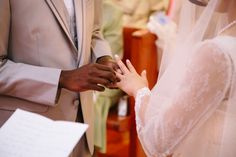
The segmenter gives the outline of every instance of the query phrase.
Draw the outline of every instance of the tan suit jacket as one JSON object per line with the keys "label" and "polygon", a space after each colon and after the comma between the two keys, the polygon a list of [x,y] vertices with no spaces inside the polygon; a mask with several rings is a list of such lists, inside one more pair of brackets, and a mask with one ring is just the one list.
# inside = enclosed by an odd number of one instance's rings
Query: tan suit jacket
{"label": "tan suit jacket", "polygon": [[[60,75],[61,69],[74,69],[88,63],[95,61],[95,59],[104,55],[110,55],[110,49],[107,43],[104,41],[100,32],[101,7],[101,0],[75,0],[75,6],[78,41],[78,50],[72,39],[69,28],[69,16],[63,1],[64,0],[0,0],[0,94],[0,127],[17,108],[21,108],[30,111],[39,113],[55,120],[62,120],[75,121],[78,109],[82,109],[83,117],[85,123],[89,124],[89,128],[86,134],[90,152],[93,153],[93,112],[92,91],[83,92],[78,94],[64,89],[58,91],[58,82]],[[81,108],[78,108],[79,100],[81,103]]]}

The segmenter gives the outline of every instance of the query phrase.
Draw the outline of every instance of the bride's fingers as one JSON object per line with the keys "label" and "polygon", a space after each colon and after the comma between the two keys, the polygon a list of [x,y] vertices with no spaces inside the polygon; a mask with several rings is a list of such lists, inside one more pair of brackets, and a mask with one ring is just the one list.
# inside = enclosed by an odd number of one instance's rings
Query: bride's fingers
{"label": "bride's fingers", "polygon": [[127,66],[130,71],[131,72],[135,72],[136,74],[136,71],[134,67],[130,61],[128,60],[126,60],[126,62]]}
{"label": "bride's fingers", "polygon": [[115,55],[115,59],[121,70],[123,74],[129,73],[129,71],[125,65],[121,60],[118,55]]}
{"label": "bride's fingers", "polygon": [[117,77],[120,79],[124,76],[120,73],[118,72],[117,72],[115,72]]}
{"label": "bride's fingers", "polygon": [[116,72],[120,73],[121,75],[122,73],[121,69],[117,69]]}
{"label": "bride's fingers", "polygon": [[143,70],[141,73],[141,77],[146,80],[147,80],[146,70]]}
{"label": "bride's fingers", "polygon": [[145,81],[148,86],[148,84],[147,75],[146,70],[143,70],[141,74],[141,76]]}

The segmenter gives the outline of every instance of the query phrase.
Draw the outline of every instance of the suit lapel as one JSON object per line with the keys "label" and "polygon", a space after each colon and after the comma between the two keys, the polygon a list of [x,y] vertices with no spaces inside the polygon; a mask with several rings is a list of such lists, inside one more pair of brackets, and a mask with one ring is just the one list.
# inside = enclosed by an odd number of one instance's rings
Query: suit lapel
{"label": "suit lapel", "polygon": [[92,33],[87,31],[91,30],[91,24],[93,21],[92,15],[94,14],[93,5],[94,2],[91,0],[74,0],[75,2],[76,21],[77,28],[78,44],[78,66],[81,66],[87,63],[88,59],[88,58],[90,55],[91,54],[87,51],[90,51],[87,46],[88,42],[90,42],[89,38],[92,38],[90,33]]}
{"label": "suit lapel", "polygon": [[81,56],[82,58],[84,54],[82,54],[83,50],[83,44],[85,43],[83,43],[86,37],[84,34],[86,30],[84,29],[85,21],[86,18],[84,17],[86,16],[85,11],[86,10],[85,5],[85,0],[74,0],[75,8],[76,21],[77,29],[78,46],[78,66],[80,63],[80,65],[82,64],[81,60]]}
{"label": "suit lapel", "polygon": [[63,0],[45,0],[55,16],[62,28],[68,38],[70,42],[73,46],[73,47],[77,52],[77,49],[74,43],[70,33],[69,20],[69,15],[65,7]]}

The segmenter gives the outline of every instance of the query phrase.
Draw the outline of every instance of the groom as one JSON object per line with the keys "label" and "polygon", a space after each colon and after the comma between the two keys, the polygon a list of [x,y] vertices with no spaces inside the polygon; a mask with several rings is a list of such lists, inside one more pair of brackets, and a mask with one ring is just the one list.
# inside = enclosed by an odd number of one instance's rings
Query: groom
{"label": "groom", "polygon": [[85,157],[93,154],[94,147],[93,140],[93,118],[94,120],[93,109],[92,90],[103,91],[104,87],[115,81],[116,77],[113,69],[115,65],[109,56],[110,54],[110,48],[103,38],[100,31],[101,21],[101,0],[76,0],[72,1],[54,0],[0,0],[0,126],[6,121],[17,108],[35,112],[55,120],[77,121],[89,124],[89,128],[85,135],[74,150],[73,155]]}

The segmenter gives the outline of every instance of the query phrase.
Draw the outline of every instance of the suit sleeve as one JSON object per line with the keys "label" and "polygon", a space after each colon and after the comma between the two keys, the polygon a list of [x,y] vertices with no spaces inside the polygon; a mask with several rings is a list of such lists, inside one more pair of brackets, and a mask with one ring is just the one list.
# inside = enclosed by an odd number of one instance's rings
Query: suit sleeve
{"label": "suit sleeve", "polygon": [[92,36],[92,51],[95,59],[99,58],[99,57],[108,55],[110,56],[112,55],[111,50],[111,49],[108,43],[104,38],[101,31],[102,23],[102,2],[101,0],[97,0],[95,1],[94,2],[94,24]]}
{"label": "suit sleeve", "polygon": [[16,63],[12,60],[9,59],[8,50],[9,44],[11,19],[10,4],[10,0],[0,0],[0,96],[3,95],[9,96],[38,103],[52,106],[56,104],[56,100],[58,88],[58,83],[61,70],[57,69],[35,66],[22,63]]}

